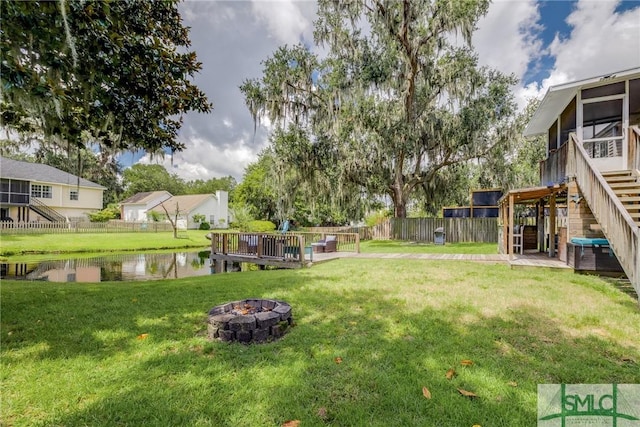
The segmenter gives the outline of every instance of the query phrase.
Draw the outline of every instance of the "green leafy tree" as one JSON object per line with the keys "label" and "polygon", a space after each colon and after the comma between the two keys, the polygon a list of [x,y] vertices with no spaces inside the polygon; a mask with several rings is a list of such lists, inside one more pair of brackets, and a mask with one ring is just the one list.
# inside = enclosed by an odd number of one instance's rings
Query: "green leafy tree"
{"label": "green leafy tree", "polygon": [[488,155],[495,147],[509,142],[509,126],[515,106],[509,88],[516,80],[497,71],[478,66],[476,56],[470,46],[471,37],[477,21],[488,9],[488,0],[471,0],[462,2],[446,0],[401,1],[367,0],[344,2],[320,0],[314,36],[328,51],[327,59],[322,61],[302,46],[280,48],[264,64],[263,78],[247,81],[241,86],[247,105],[255,120],[267,117],[289,135],[307,135],[295,138],[273,138],[277,157],[309,181],[311,176],[317,176],[315,192],[352,200],[355,193],[369,198],[385,194],[393,200],[395,217],[406,217],[408,204],[417,189],[431,189],[441,170],[449,166]]}
{"label": "green leafy tree", "polygon": [[226,191],[231,195],[237,185],[236,179],[231,176],[219,178],[212,178],[206,181],[200,179],[187,182],[186,187],[187,194],[214,194],[218,191]]}
{"label": "green leafy tree", "polygon": [[123,173],[124,198],[129,197],[139,192],[161,191],[163,190],[167,191],[173,195],[181,195],[185,194],[185,183],[178,175],[169,173],[162,165],[154,164],[150,165],[142,164],[135,164],[129,168],[125,169]]}
{"label": "green leafy tree", "polygon": [[546,157],[544,136],[525,138],[522,133],[539,105],[539,100],[533,99],[528,104],[526,108],[520,112],[512,123],[509,132],[512,136],[511,144],[499,146],[488,156],[475,162],[471,167],[472,175],[472,185],[478,188],[501,188],[505,190],[535,186],[541,185],[539,163]]}
{"label": "green leafy tree", "polygon": [[190,44],[187,28],[183,27],[176,0],[158,1],[128,0],[124,1],[94,1],[62,0],[51,2],[17,1],[8,0],[0,2],[3,29],[0,33],[2,125],[20,132],[39,132],[46,138],[64,147],[98,144],[115,152],[140,149],[150,152],[172,152],[184,149],[184,144],[176,140],[181,124],[181,115],[189,111],[209,112],[211,108],[205,94],[189,80],[201,67],[194,52],[187,51]]}
{"label": "green leafy tree", "polygon": [[[245,170],[242,180],[235,188],[234,193],[233,205],[240,216],[236,219],[236,223],[242,217],[258,218],[266,220],[276,219],[277,190],[273,187],[272,170],[274,163],[274,159],[271,151],[266,150],[260,153],[257,161],[248,165]],[[243,209],[247,211],[245,216],[242,212]]]}

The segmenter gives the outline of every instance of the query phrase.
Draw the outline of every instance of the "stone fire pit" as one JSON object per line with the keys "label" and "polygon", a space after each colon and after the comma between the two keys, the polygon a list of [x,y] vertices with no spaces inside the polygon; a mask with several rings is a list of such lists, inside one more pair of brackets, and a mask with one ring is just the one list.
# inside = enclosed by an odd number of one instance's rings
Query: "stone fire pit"
{"label": "stone fire pit", "polygon": [[208,332],[209,338],[227,342],[237,341],[243,343],[260,343],[270,341],[281,337],[289,328],[293,321],[292,312],[290,305],[281,301],[260,299],[246,299],[215,306],[208,312]]}

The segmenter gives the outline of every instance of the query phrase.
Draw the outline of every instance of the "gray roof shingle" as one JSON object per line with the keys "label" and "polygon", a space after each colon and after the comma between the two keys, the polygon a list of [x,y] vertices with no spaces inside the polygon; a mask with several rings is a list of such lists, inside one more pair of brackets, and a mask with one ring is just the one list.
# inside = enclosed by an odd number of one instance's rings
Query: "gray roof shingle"
{"label": "gray roof shingle", "polygon": [[[72,185],[78,185],[78,176],[63,171],[48,165],[14,160],[8,158],[0,157],[0,177],[2,178],[49,183]],[[98,184],[80,177],[79,185],[83,187],[106,189],[106,188]]]}

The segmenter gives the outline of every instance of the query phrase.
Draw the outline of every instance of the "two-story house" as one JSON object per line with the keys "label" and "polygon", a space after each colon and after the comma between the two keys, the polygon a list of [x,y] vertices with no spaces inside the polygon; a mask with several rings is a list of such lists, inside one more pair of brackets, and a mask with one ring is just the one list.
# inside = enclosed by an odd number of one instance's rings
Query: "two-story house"
{"label": "two-story house", "polygon": [[62,222],[73,219],[87,220],[87,214],[101,210],[103,206],[103,193],[106,188],[100,185],[47,165],[14,160],[0,157],[0,221],[27,222]]}
{"label": "two-story house", "polygon": [[598,247],[601,260],[596,259],[589,268],[595,271],[611,267],[614,256],[639,294],[640,290],[640,67],[615,73],[551,87],[525,129],[525,136],[542,135],[546,141],[547,158],[540,164],[540,187],[511,190],[500,200],[500,214],[502,225],[502,238],[499,244],[501,250],[513,258],[515,241],[518,249],[522,250],[522,237],[518,235],[518,220],[514,216],[517,204],[534,205],[537,219],[533,238],[533,248],[564,259],[574,268],[594,247]]}

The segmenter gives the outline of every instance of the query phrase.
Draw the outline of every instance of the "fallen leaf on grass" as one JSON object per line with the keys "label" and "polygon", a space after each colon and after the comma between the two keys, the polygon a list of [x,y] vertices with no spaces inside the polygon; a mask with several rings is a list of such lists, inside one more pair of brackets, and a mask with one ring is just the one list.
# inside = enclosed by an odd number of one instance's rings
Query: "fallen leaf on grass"
{"label": "fallen leaf on grass", "polygon": [[466,397],[473,398],[479,397],[474,393],[463,389],[458,388],[457,390],[458,390],[460,394]]}
{"label": "fallen leaf on grass", "polygon": [[475,424],[471,427],[481,427],[481,425],[477,424]]}
{"label": "fallen leaf on grass", "polygon": [[511,381],[507,383],[509,386],[516,387],[518,386],[517,382],[513,381]]}
{"label": "fallen leaf on grass", "polygon": [[300,425],[300,421],[298,420],[288,420],[290,421],[286,421],[282,426],[283,427],[297,427]]}
{"label": "fallen leaf on grass", "polygon": [[425,398],[430,399],[432,397],[430,392],[427,387],[423,387],[422,390],[422,392]]}
{"label": "fallen leaf on grass", "polygon": [[148,338],[149,334],[148,333],[144,333],[137,336],[138,341],[139,340],[143,340]]}
{"label": "fallen leaf on grass", "polygon": [[456,374],[455,370],[452,368],[446,372],[446,375],[445,375],[448,380],[451,380]]}
{"label": "fallen leaf on grass", "polygon": [[317,414],[321,419],[326,419],[327,415],[327,411],[325,407],[322,407],[318,409]]}
{"label": "fallen leaf on grass", "polygon": [[340,357],[336,357],[334,360],[336,364],[341,364],[342,362],[342,358]]}
{"label": "fallen leaf on grass", "polygon": [[473,361],[468,359],[465,359],[460,362],[461,364],[461,365],[465,366],[469,366],[473,365]]}

